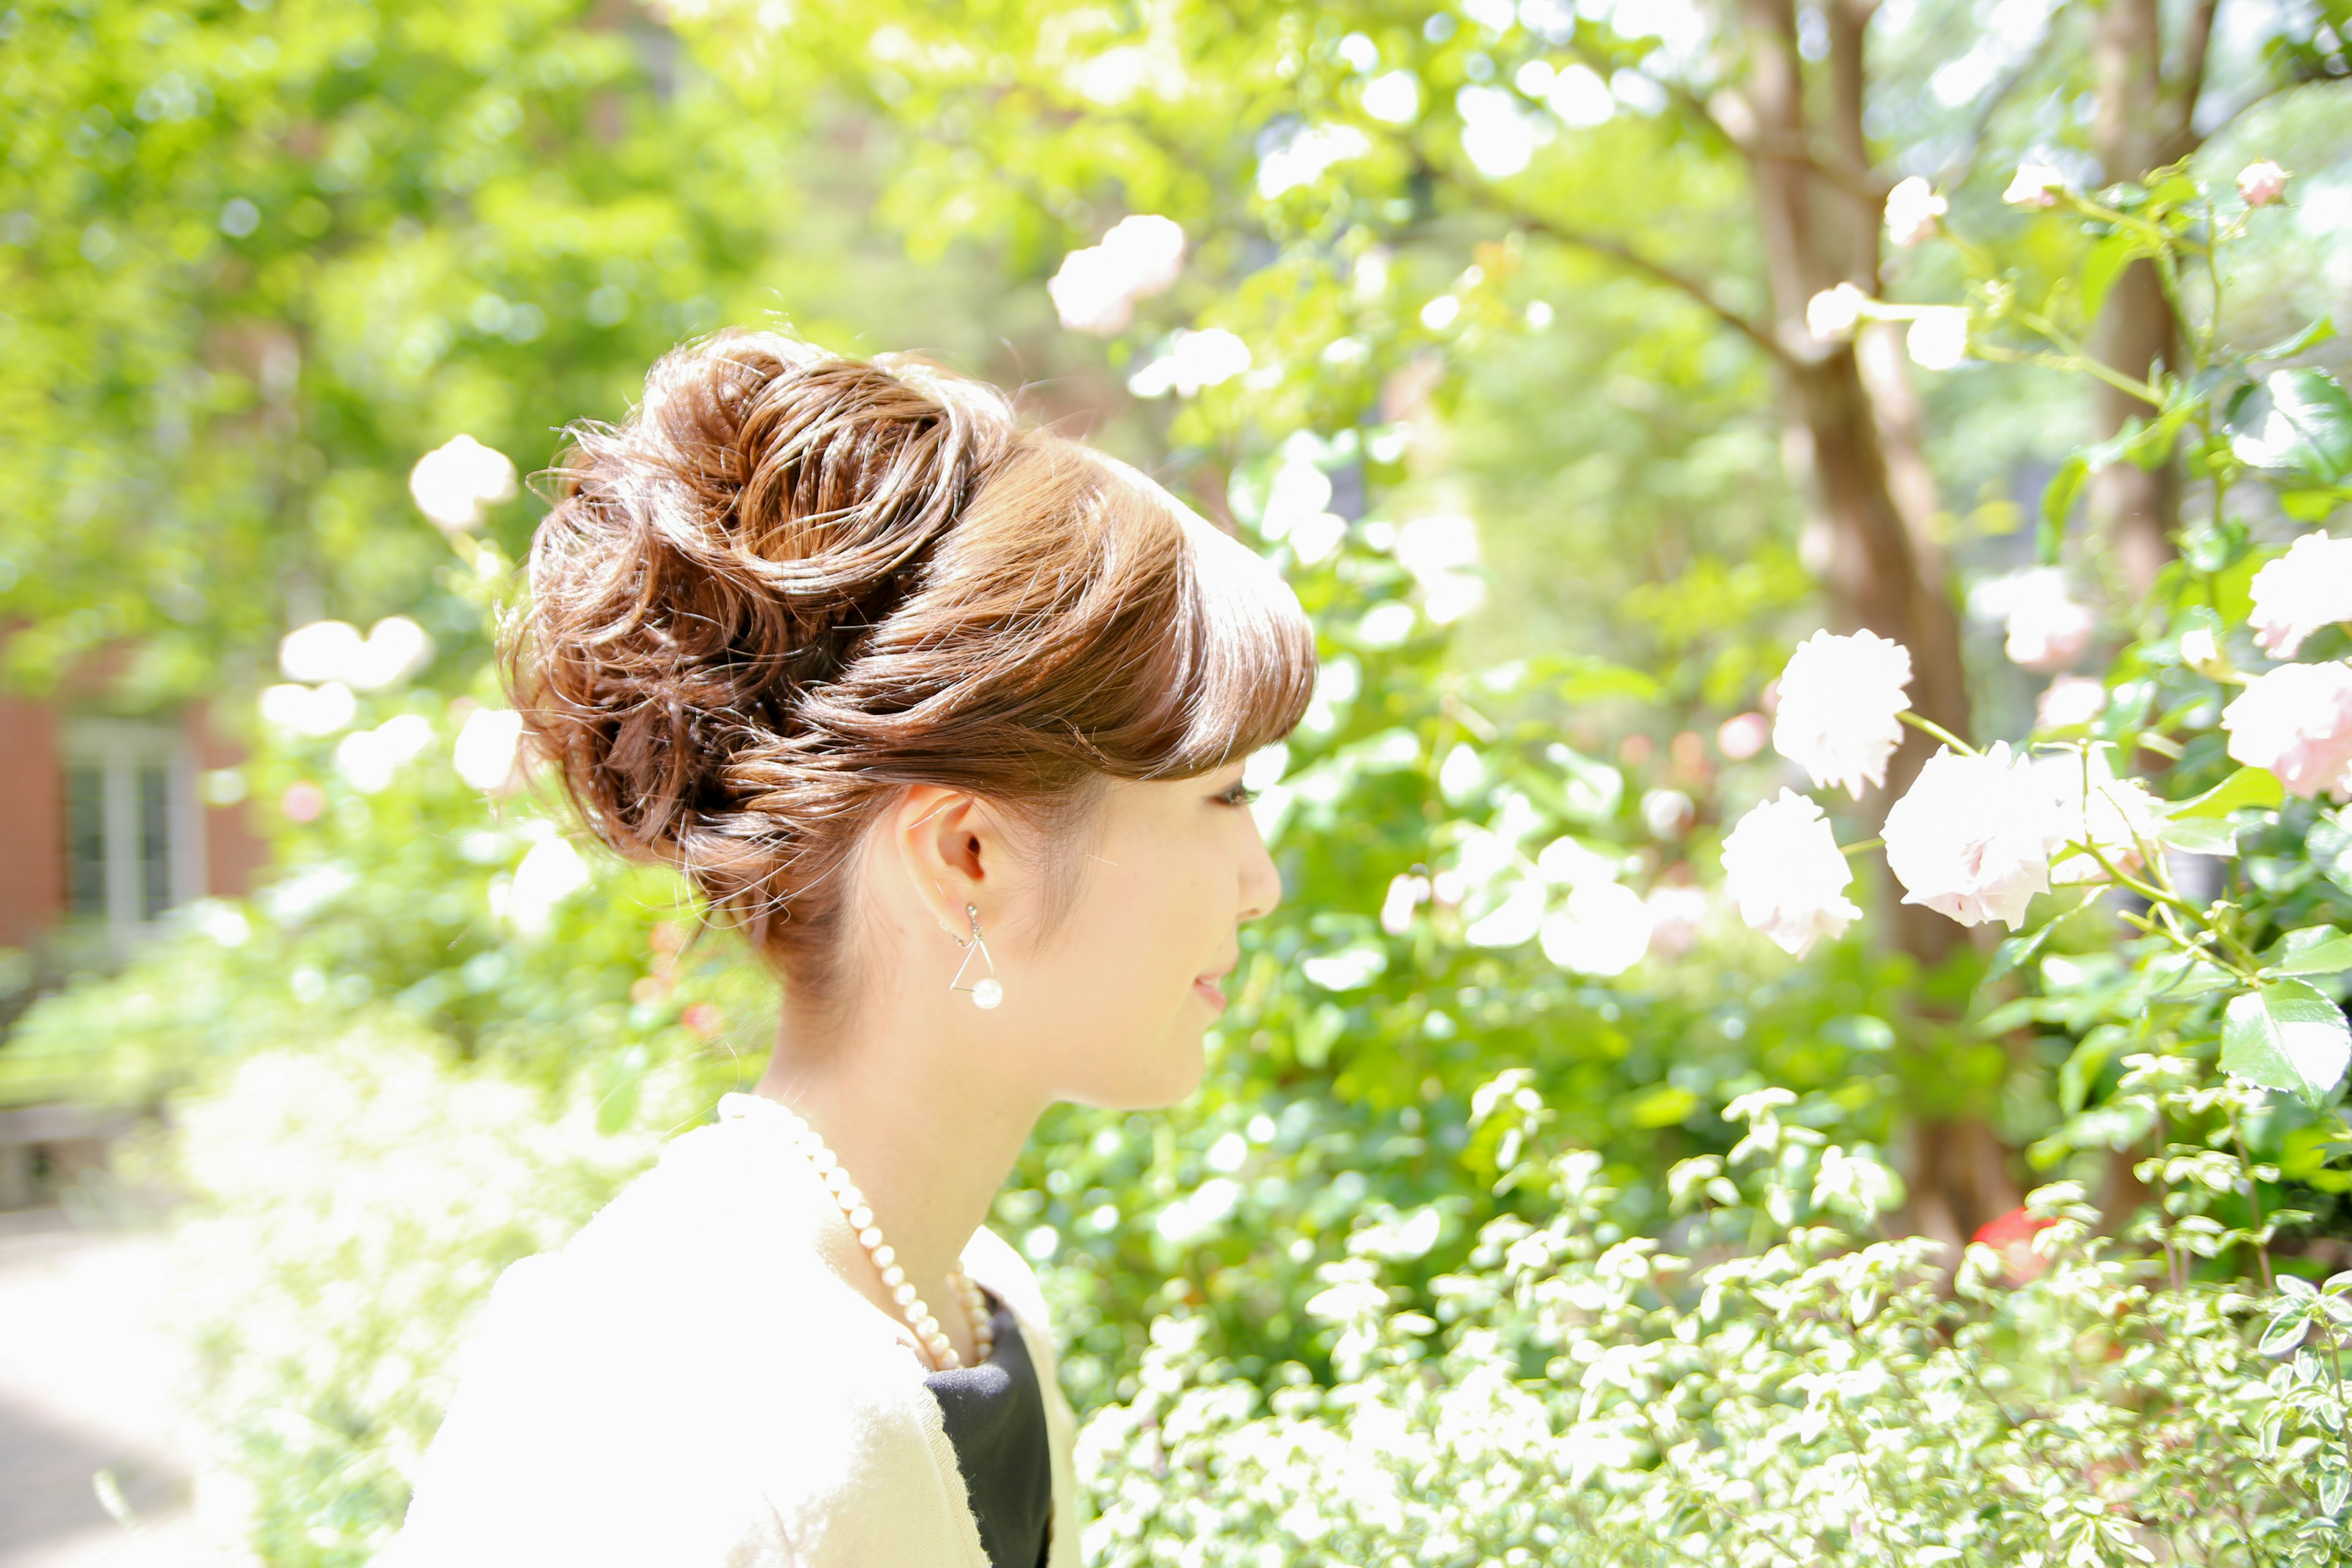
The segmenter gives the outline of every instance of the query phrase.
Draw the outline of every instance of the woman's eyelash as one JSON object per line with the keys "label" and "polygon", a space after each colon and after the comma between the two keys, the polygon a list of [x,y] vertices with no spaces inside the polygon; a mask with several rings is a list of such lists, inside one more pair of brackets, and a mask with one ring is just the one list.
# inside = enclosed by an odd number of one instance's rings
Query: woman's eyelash
{"label": "woman's eyelash", "polygon": [[1226,804],[1238,806],[1248,805],[1259,798],[1260,792],[1238,782],[1218,795],[1217,799]]}

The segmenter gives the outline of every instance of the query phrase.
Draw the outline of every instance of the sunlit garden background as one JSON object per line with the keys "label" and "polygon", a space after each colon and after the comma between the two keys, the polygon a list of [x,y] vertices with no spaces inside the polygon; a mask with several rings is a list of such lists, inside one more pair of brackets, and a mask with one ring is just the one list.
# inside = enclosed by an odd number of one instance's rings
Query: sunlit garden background
{"label": "sunlit garden background", "polygon": [[[763,1058],[769,983],[665,874],[614,865],[576,836],[517,749],[489,654],[566,421],[620,416],[649,361],[683,336],[772,323],[849,353],[919,349],[1139,464],[1280,565],[1318,623],[1323,674],[1303,729],[1251,765],[1288,901],[1251,931],[1202,1092],[1164,1117],[1054,1112],[995,1208],[1054,1302],[1099,1564],[2351,1563],[2352,1130],[2342,1110],[2352,938],[2352,409],[2329,317],[2352,306],[2352,13],[2341,0],[1459,0],[1458,5],[558,0],[26,0],[0,16],[0,676],[6,687],[0,1123],[23,1129],[0,1199],[163,1237],[176,1262],[160,1313],[192,1358],[197,1513],[220,1562],[359,1565],[395,1530],[469,1318],[503,1264],[557,1243]],[[150,1526],[104,1476],[95,1494],[133,1533]]]}

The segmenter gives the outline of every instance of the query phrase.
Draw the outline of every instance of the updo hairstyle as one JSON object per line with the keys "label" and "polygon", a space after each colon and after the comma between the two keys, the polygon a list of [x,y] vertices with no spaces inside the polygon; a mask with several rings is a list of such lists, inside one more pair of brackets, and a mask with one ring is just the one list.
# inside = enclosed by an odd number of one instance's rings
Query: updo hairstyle
{"label": "updo hairstyle", "polygon": [[1289,732],[1310,698],[1315,667],[1312,634],[1293,595],[1270,569],[1126,466],[1050,432],[1022,428],[999,392],[902,355],[858,362],[772,333],[736,333],[680,346],[651,369],[642,402],[619,426],[578,425],[554,472],[558,499],[532,541],[529,601],[500,626],[504,673],[527,735],[596,837],[626,858],[677,867],[804,999],[823,1001],[839,979],[846,860],[903,787],[923,782],[968,791],[1064,839],[1108,779],[1177,779],[1211,771]]}

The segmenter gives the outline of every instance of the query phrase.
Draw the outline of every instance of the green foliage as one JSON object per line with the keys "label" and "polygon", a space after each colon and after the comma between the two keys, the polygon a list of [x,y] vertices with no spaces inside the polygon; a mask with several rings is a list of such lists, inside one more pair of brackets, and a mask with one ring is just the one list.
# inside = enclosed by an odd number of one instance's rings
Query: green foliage
{"label": "green foliage", "polygon": [[252,1054],[210,1095],[189,1103],[158,1173],[180,1184],[196,1207],[178,1230],[175,1313],[200,1355],[204,1415],[222,1438],[247,1506],[246,1540],[257,1561],[308,1568],[363,1563],[392,1537],[407,1505],[409,1474],[437,1426],[455,1380],[457,1350],[471,1313],[506,1264],[560,1243],[656,1156],[662,1122],[691,1116],[701,1097],[676,1072],[646,1097],[646,1121],[619,1134],[583,1088],[551,1110],[538,1089],[488,1071],[456,1069],[438,1041],[382,1018],[311,1037],[302,1049]]}
{"label": "green foliage", "polygon": [[[409,689],[371,695],[344,735],[315,739],[280,731],[240,775],[274,827],[277,870],[268,889],[250,901],[208,900],[191,910],[183,932],[151,947],[118,976],[89,976],[38,1003],[17,1026],[1,1060],[11,1074],[82,1079],[81,1089],[123,1104],[152,1105],[184,1090],[206,1089],[255,1051],[302,1045],[380,1016],[436,1039],[456,1058],[487,1061],[554,1096],[593,1084],[614,1126],[633,1123],[637,1082],[665,1064],[688,1065],[711,1098],[754,1077],[774,1012],[772,987],[735,948],[689,942],[697,917],[673,878],[581,857],[530,795],[488,798],[453,771],[452,746],[477,701]],[[430,740],[382,784],[336,763],[343,747],[405,714],[425,721]],[[309,820],[287,815],[290,799]]]}
{"label": "green foliage", "polygon": [[[824,100],[760,92],[757,106],[686,59],[669,34],[573,0],[400,5],[396,18],[365,0],[281,0],[268,5],[87,5],[33,0],[0,14],[0,121],[10,154],[0,164],[0,332],[12,371],[0,397],[0,598],[10,684],[45,688],[91,650],[129,639],[136,653],[110,700],[135,708],[251,679],[252,662],[292,620],[408,612],[427,624],[460,681],[480,652],[478,618],[435,584],[446,553],[404,493],[409,465],[459,430],[539,468],[564,423],[623,412],[650,362],[679,338],[788,308],[803,332],[845,342],[874,323],[950,355],[989,344],[861,226],[868,159],[856,127],[842,128],[823,161],[783,157],[784,148],[828,132]],[[511,559],[536,519],[525,505],[490,520]]]}
{"label": "green foliage", "polygon": [[[1927,1242],[1873,1237],[1899,1184],[1881,1163],[1780,1122],[1791,1096],[1764,1092],[1729,1108],[1749,1131],[1730,1157],[1685,1161],[1671,1178],[1686,1219],[1666,1241],[1623,1232],[1599,1158],[1570,1150],[1529,1166],[1544,1208],[1488,1222],[1468,1258],[1422,1292],[1400,1290],[1371,1232],[1348,1260],[1326,1266],[1307,1310],[1337,1331],[1330,1382],[1293,1364],[1253,1380],[1215,1354],[1199,1320],[1173,1315],[1157,1324],[1132,1400],[1097,1415],[1086,1432],[1081,1464],[1100,1509],[1087,1544],[1100,1563],[2334,1563],[2352,1558],[2336,1518],[2352,1489],[2341,1331],[2352,1275],[2313,1285],[2282,1276],[2278,1291],[2167,1279],[2160,1264],[2104,1238],[2079,1186],[2042,1188],[2002,1247],[1975,1246],[1953,1278]],[[2183,1151],[2209,1201],[2242,1174],[2231,1155]],[[2197,1201],[2153,1231],[2169,1246],[2210,1243]]]}

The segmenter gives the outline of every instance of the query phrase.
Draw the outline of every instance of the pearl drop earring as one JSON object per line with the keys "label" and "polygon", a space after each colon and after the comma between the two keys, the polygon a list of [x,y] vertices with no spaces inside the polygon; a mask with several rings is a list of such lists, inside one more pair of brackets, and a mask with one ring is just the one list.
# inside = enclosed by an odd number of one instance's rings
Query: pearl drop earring
{"label": "pearl drop earring", "polygon": [[[1003,987],[996,976],[992,958],[985,944],[976,907],[967,904],[966,912],[971,924],[971,937],[955,939],[964,951],[963,958],[950,982],[950,990],[970,994],[975,1005],[983,1010],[994,1009],[1003,999]],[[988,973],[970,986],[961,984],[975,952],[987,966]]]}

